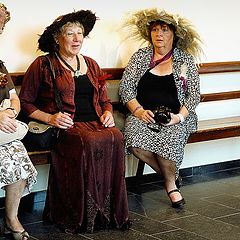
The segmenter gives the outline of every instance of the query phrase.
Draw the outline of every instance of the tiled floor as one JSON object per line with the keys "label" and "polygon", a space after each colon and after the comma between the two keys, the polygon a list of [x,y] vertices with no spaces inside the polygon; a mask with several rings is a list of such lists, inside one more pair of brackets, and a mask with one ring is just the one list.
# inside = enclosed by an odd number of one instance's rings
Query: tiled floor
{"label": "tiled floor", "polygon": [[[156,182],[139,186],[137,189],[132,187],[128,187],[129,207],[133,224],[130,230],[126,231],[103,231],[92,234],[74,235],[70,235],[61,233],[52,225],[43,224],[41,218],[44,202],[45,193],[38,194],[35,198],[35,203],[32,210],[22,210],[20,215],[26,229],[31,235],[31,239],[40,240],[84,240],[88,239],[101,240],[152,240],[156,239],[167,240],[204,240],[208,239],[217,240],[240,240],[240,170],[234,170],[230,171],[198,176],[183,179],[184,185],[181,190],[187,202],[183,210],[178,210],[171,208],[169,200],[163,188],[162,183]],[[0,239],[10,239],[5,236]]]}

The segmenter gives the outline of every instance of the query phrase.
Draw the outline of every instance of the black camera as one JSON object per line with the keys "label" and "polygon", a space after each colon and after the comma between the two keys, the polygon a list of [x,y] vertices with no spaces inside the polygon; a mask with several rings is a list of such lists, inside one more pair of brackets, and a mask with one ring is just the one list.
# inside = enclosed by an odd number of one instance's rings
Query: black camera
{"label": "black camera", "polygon": [[160,125],[162,124],[166,124],[170,122],[171,121],[171,117],[170,112],[172,111],[168,108],[164,106],[160,106],[155,110],[153,111],[154,115],[154,119],[156,123],[156,124]]}

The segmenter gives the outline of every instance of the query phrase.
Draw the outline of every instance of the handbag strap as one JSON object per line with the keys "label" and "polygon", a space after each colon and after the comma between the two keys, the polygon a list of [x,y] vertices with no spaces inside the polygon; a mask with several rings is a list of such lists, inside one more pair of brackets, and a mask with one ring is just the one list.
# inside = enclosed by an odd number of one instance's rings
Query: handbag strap
{"label": "handbag strap", "polygon": [[63,106],[61,97],[59,92],[57,88],[55,77],[56,75],[55,76],[55,71],[53,67],[52,63],[49,57],[49,56],[46,55],[45,57],[46,57],[49,63],[51,75],[53,83],[54,94],[55,98],[56,104],[58,108],[61,112],[65,112],[63,110]]}

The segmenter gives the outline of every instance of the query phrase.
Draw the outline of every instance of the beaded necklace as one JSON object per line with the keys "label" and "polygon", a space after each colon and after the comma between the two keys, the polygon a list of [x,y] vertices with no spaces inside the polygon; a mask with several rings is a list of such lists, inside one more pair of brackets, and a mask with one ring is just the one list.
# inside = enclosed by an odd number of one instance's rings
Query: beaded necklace
{"label": "beaded necklace", "polygon": [[62,58],[60,54],[57,54],[57,56],[65,65],[67,67],[74,73],[74,77],[79,77],[80,75],[80,61],[78,55],[76,55],[77,63],[77,70],[74,70],[71,65],[70,65]]}

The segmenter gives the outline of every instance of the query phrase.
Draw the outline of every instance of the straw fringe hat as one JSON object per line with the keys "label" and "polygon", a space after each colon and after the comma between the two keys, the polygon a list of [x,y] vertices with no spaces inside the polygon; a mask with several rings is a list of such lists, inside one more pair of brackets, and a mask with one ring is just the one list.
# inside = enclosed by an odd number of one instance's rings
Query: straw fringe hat
{"label": "straw fringe hat", "polygon": [[187,19],[183,17],[169,13],[162,9],[152,8],[154,9],[146,9],[134,12],[126,21],[124,24],[124,27],[127,27],[130,33],[130,37],[136,38],[137,40],[146,41],[151,43],[151,40],[149,28],[151,22],[160,21],[173,25],[175,28],[175,35],[177,38],[176,46],[186,52],[192,55],[196,58],[200,58],[201,54],[203,53],[201,45],[202,41],[200,37],[192,23]]}

